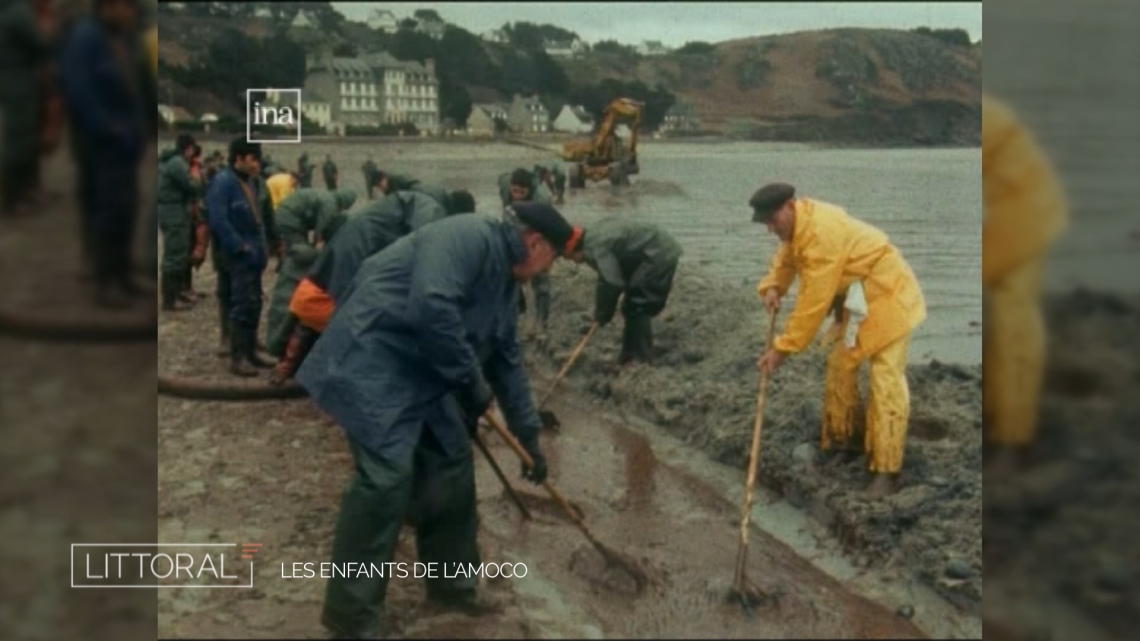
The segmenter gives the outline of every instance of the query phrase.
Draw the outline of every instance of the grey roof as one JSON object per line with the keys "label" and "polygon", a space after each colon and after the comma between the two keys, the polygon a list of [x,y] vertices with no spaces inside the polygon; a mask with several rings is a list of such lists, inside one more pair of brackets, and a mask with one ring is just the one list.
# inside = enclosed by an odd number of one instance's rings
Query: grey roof
{"label": "grey roof", "polygon": [[338,76],[352,78],[370,78],[374,75],[372,68],[362,60],[357,58],[344,58],[338,57],[333,59],[333,70]]}

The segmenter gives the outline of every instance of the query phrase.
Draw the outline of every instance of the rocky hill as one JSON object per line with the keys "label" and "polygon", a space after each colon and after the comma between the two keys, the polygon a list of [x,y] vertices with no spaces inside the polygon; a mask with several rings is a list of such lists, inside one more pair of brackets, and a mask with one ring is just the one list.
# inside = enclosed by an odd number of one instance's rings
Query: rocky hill
{"label": "rocky hill", "polygon": [[672,54],[635,60],[619,54],[597,54],[566,65],[572,81],[594,78],[637,79],[651,86],[662,84],[684,102],[692,105],[705,127],[730,135],[769,140],[855,142],[882,144],[980,144],[982,72],[980,44],[968,47],[953,45],[920,33],[892,30],[840,29],[769,36],[718,43],[704,52]]}
{"label": "rocky hill", "polygon": [[[296,51],[328,46],[364,52],[383,47],[401,59],[436,57],[445,116],[469,112],[471,102],[509,101],[511,93],[530,90],[540,94],[554,113],[566,102],[586,103],[589,110],[600,111],[612,91],[654,91],[645,121],[652,129],[673,100],[692,106],[705,131],[737,138],[882,146],[980,145],[982,72],[981,46],[949,41],[927,31],[843,29],[794,33],[709,44],[694,43],[667,55],[647,57],[621,47],[604,50],[601,46],[577,58],[553,60],[541,52],[528,52],[508,44],[491,44],[455,27],[439,44],[418,35],[382,36],[361,24],[342,22],[336,30],[298,30],[270,20],[160,16],[160,75],[160,102],[175,101],[193,113],[205,111],[241,116],[233,97],[242,81],[217,60],[231,57],[209,52],[224,46],[222,34],[232,40],[235,29],[266,49],[258,51],[253,44],[232,56],[247,65],[259,65],[278,77],[289,68],[287,84],[258,86],[302,86],[303,72],[273,59],[282,57],[267,42],[285,42]],[[549,82],[551,65],[561,66],[562,81]],[[449,67],[471,68],[478,78]]]}

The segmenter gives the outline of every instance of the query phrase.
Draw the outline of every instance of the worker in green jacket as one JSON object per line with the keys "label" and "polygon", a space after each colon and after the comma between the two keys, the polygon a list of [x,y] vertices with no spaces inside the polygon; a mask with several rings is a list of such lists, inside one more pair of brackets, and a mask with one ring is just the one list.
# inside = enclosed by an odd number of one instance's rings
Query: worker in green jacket
{"label": "worker in green jacket", "polygon": [[[500,175],[498,181],[501,200],[504,207],[517,203],[530,202],[552,205],[551,195],[544,184],[536,180],[536,176],[524,168],[518,168],[512,172]],[[552,291],[550,276],[547,272],[533,276],[530,282],[535,304],[535,321],[528,335],[533,338],[537,335],[545,335],[547,321],[549,317]],[[519,286],[519,308],[522,313],[526,312],[527,306],[523,287]]]}
{"label": "worker in green jacket", "polygon": [[338,170],[337,166],[332,160],[331,155],[327,155],[326,160],[322,167],[323,175],[326,187],[329,191],[336,191],[338,184]]}
{"label": "worker in green jacket", "polygon": [[[275,212],[276,229],[284,245],[285,258],[272,293],[267,321],[267,352],[276,357],[281,356],[294,328],[288,308],[295,289],[319,254],[320,249],[346,220],[346,212],[356,200],[356,194],[350,190],[327,191],[302,188],[287,197]],[[310,232],[314,237],[310,243]]]}
{"label": "worker in green jacket", "polygon": [[563,204],[567,177],[560,163],[555,162],[547,164],[536,164],[534,167],[534,174],[536,181],[546,186],[554,197],[555,204]]}
{"label": "worker in green jacket", "polygon": [[175,148],[164,151],[158,159],[157,188],[158,220],[163,239],[163,251],[160,285],[163,311],[183,311],[187,308],[178,297],[187,287],[186,275],[190,271],[193,233],[191,205],[203,195],[203,183],[190,175],[190,164],[197,147],[193,137],[187,134],[177,136]]}
{"label": "worker in green jacket", "polygon": [[601,326],[608,324],[615,314],[619,298],[624,294],[622,309],[625,324],[619,365],[635,360],[651,362],[653,349],[651,319],[662,311],[670,293],[677,266],[683,252],[678,242],[668,233],[656,225],[626,218],[612,217],[599,220],[575,230],[573,246],[566,256],[575,262],[588,264],[599,276],[596,289],[594,320]]}

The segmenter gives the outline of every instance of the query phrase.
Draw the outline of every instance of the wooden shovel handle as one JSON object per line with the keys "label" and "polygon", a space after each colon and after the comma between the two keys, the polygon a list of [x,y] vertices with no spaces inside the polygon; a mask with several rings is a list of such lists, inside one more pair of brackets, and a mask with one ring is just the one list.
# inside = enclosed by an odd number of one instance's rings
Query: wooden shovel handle
{"label": "wooden shovel handle", "polygon": [[[491,412],[487,412],[484,416],[493,429],[500,435],[515,452],[527,468],[531,470],[534,466],[534,461],[518,441],[497,419]],[[542,484],[551,496],[555,500],[571,519],[588,537],[593,538],[578,512],[561,493],[554,486],[547,478]]]}
{"label": "wooden shovel handle", "polygon": [[583,351],[586,345],[589,340],[599,327],[598,323],[594,322],[590,327],[586,334],[576,347],[545,393],[540,402],[538,408],[541,410],[554,391],[557,386],[579,357]]}
{"label": "wooden shovel handle", "polygon": [[[757,402],[757,407],[752,436],[748,469],[745,484],[745,490],[740,529],[740,542],[735,581],[738,590],[744,590],[744,573],[748,542],[748,535],[753,499],[754,484],[758,467],[761,437],[767,386],[769,379],[767,372],[761,372]],[[765,349],[770,349],[774,338],[776,318],[776,313],[771,313],[769,319]]]}

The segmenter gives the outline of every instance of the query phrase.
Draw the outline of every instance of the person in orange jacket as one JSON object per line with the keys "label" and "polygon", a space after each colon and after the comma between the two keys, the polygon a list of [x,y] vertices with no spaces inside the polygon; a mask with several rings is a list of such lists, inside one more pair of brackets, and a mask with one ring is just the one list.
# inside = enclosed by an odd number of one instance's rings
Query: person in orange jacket
{"label": "person in orange jacket", "polygon": [[984,301],[983,394],[984,430],[987,449],[986,474],[1008,473],[1017,467],[1035,436],[1046,355],[1046,337],[1040,299],[1042,274],[1046,252],[1067,228],[1069,215],[1066,198],[1047,157],[1007,104],[983,94],[983,187],[984,203],[982,284]]}
{"label": "person in orange jacket", "polygon": [[843,300],[838,333],[827,360],[821,450],[852,450],[859,396],[857,373],[862,362],[870,361],[870,388],[863,448],[873,480],[866,493],[871,497],[882,497],[893,491],[893,478],[902,468],[909,413],[909,392],[906,377],[907,352],[912,332],[926,318],[926,307],[919,284],[909,265],[883,232],[849,215],[840,207],[817,200],[796,197],[794,186],[777,182],[759,189],[750,200],[754,222],[763,223],[782,243],[758,289],[770,314],[776,313],[782,299],[798,276],[799,290],[793,310],[782,331],[758,362],[758,367],[771,375],[787,356],[808,349],[839,296]]}

